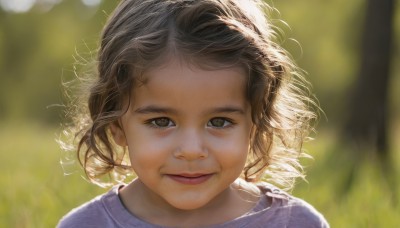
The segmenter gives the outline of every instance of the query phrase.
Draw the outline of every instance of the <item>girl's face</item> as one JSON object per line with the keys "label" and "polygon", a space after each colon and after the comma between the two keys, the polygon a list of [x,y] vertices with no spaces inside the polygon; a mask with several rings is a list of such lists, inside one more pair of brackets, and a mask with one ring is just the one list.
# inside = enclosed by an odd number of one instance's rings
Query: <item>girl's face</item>
{"label": "girl's face", "polygon": [[246,76],[244,70],[240,68],[233,68],[209,71],[189,66],[178,61],[172,61],[162,67],[148,71],[145,75],[146,81],[143,85],[134,89],[129,110],[121,119],[122,130],[114,126],[112,131],[117,144],[128,147],[132,167],[138,176],[137,180],[146,191],[141,191],[141,198],[150,202],[167,205],[177,209],[188,210],[195,210],[210,204],[218,199],[230,195],[230,185],[240,176],[246,161],[250,139],[250,134],[252,126],[250,106],[245,98]]}

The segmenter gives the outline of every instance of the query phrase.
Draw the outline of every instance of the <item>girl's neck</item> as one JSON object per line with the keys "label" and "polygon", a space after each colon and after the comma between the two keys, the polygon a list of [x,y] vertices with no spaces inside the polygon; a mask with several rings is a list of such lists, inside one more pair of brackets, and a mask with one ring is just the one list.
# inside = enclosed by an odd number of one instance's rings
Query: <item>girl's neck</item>
{"label": "girl's neck", "polygon": [[135,179],[132,183],[120,190],[120,196],[123,203],[130,213],[141,219],[150,223],[166,226],[170,226],[197,227],[223,223],[234,219],[250,211],[255,206],[259,199],[260,194],[257,188],[252,187],[252,185],[240,180],[235,181],[232,185],[214,198],[211,202],[200,208],[192,210],[182,210],[174,207],[169,204],[159,196],[146,187],[139,179]]}

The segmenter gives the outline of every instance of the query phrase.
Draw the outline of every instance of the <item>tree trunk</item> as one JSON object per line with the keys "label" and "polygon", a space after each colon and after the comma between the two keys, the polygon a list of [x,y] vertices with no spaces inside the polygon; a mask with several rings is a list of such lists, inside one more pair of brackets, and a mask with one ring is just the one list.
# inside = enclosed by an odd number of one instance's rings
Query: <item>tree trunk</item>
{"label": "tree trunk", "polygon": [[388,147],[387,136],[388,104],[388,88],[391,51],[394,3],[395,0],[367,0],[368,3],[364,28],[362,39],[361,60],[359,73],[351,98],[350,96],[349,118],[345,127],[344,137],[360,146],[364,145],[371,146],[378,152],[378,156],[387,160]]}

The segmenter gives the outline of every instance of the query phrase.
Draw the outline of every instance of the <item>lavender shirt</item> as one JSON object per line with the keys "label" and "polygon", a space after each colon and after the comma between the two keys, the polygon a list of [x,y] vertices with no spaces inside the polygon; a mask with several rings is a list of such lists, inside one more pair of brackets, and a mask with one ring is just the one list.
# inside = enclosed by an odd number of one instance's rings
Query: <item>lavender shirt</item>
{"label": "lavender shirt", "polygon": [[[289,227],[310,228],[329,227],[329,225],[323,216],[309,204],[284,192],[269,184],[263,183],[258,185],[263,195],[253,209],[247,213],[233,220],[220,224],[209,226],[211,228],[236,227],[247,227],[254,228],[259,227],[278,228]],[[88,228],[91,227],[95,228],[102,227],[118,227],[122,228],[129,227],[160,228],[165,226],[154,225],[139,219],[130,213],[124,206],[120,200],[118,190],[122,186],[116,186],[107,193],[99,196],[75,209],[70,212],[61,219],[57,227],[59,228],[82,227]]]}

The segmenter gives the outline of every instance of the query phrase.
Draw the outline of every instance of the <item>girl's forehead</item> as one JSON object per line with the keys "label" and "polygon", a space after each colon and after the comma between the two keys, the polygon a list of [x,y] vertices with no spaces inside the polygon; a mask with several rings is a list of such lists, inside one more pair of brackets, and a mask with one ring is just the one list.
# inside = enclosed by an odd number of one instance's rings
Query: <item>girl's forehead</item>
{"label": "girl's forehead", "polygon": [[244,107],[246,106],[246,76],[243,69],[239,67],[234,67],[219,69],[204,69],[186,64],[176,61],[172,61],[162,66],[150,69],[144,75],[146,82],[132,90],[132,97],[134,98],[131,103],[134,107],[150,105],[172,106],[180,110],[193,110],[205,109],[216,106],[229,105]]}

